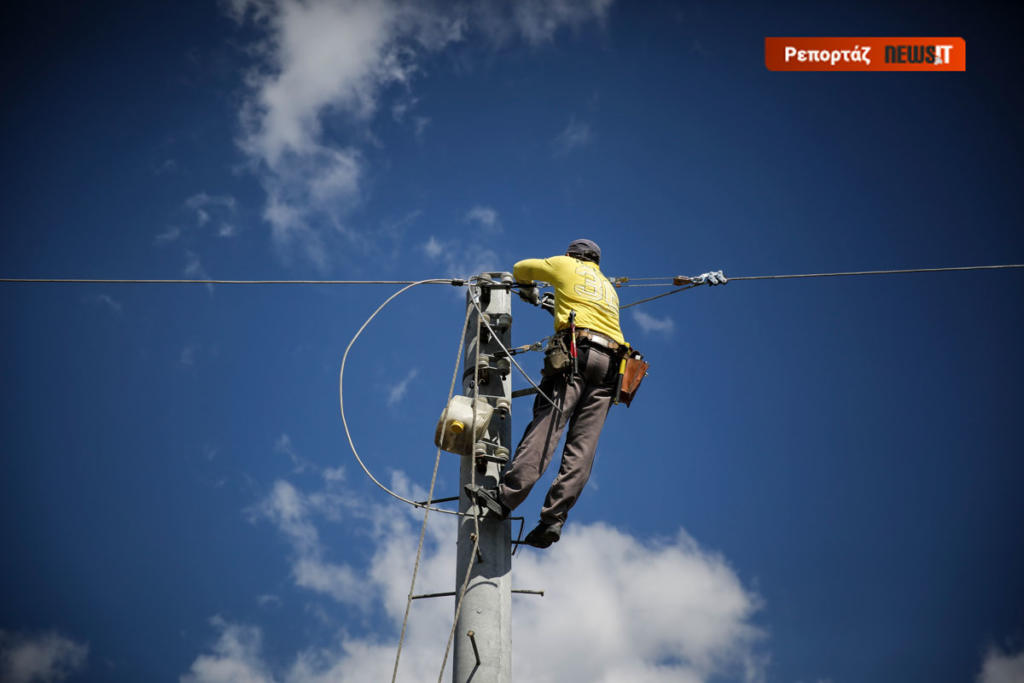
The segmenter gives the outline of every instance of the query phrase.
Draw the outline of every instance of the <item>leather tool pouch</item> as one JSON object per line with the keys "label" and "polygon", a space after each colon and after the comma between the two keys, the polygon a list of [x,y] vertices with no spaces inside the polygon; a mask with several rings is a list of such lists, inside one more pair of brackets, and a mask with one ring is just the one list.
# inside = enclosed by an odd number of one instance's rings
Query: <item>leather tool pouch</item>
{"label": "leather tool pouch", "polygon": [[541,372],[542,376],[547,377],[552,377],[567,372],[572,364],[566,344],[566,337],[563,335],[556,335],[549,342],[545,350],[544,366]]}
{"label": "leather tool pouch", "polygon": [[644,361],[641,353],[629,350],[623,360],[623,367],[619,397],[619,401],[629,406],[636,394],[644,377],[646,376],[649,364]]}

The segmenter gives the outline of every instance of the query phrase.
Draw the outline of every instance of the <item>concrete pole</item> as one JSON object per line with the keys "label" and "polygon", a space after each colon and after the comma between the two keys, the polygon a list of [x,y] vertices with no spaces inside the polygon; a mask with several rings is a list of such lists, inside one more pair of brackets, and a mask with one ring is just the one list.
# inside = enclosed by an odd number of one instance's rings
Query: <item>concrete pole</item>
{"label": "concrete pole", "polygon": [[[511,599],[510,571],[511,567],[510,525],[507,520],[482,519],[479,526],[480,536],[477,556],[473,554],[475,526],[472,516],[459,518],[456,583],[456,603],[467,569],[472,566],[469,582],[461,607],[454,637],[453,683],[511,683],[510,629]],[[466,303],[471,309],[466,336],[466,355],[464,359],[463,394],[472,397],[474,392],[474,365],[480,377],[476,393],[496,406],[489,428],[485,457],[461,456],[459,511],[471,512],[474,505],[467,497],[462,487],[471,480],[475,466],[475,483],[495,487],[506,464],[496,461],[508,457],[511,446],[511,420],[510,415],[511,385],[507,358],[486,328],[480,325],[481,334],[477,337],[478,315],[469,298],[478,292],[480,306],[506,348],[511,348],[511,273],[485,273],[481,276],[494,281],[469,290]]]}

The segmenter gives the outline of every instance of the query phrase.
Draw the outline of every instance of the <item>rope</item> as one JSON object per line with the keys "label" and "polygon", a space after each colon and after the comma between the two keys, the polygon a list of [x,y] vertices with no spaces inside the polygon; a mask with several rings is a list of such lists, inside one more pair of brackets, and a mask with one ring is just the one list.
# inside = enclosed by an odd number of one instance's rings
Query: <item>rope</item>
{"label": "rope", "polygon": [[[466,591],[478,550],[480,539],[480,528],[479,505],[475,501],[471,501],[473,512],[474,532],[473,536],[474,544],[456,603],[456,607],[452,627],[449,634],[439,673],[438,683],[442,682],[444,671],[453,641]],[[476,302],[477,296],[472,285],[470,285],[469,298],[476,308],[478,312],[476,335],[476,345],[474,357],[479,357],[480,335],[480,323],[485,320],[482,312]],[[479,363],[475,362],[473,378],[473,414],[475,426],[477,417],[477,406],[479,383],[478,379]],[[474,450],[470,471],[470,487],[475,490],[476,474],[475,460],[476,456]],[[471,309],[467,305],[467,322]],[[497,337],[492,334],[493,338],[497,341]]]}
{"label": "rope", "polygon": [[[444,670],[451,647],[461,610],[463,598],[467,589],[473,565],[473,560],[471,559],[466,571],[460,590],[458,599],[452,628],[450,631],[444,654],[438,679],[438,683],[442,682]],[[479,547],[479,533],[477,533],[471,553],[471,557],[475,558],[477,552]]]}
{"label": "rope", "polygon": [[[425,505],[423,520],[421,527],[409,592],[396,653],[392,679],[392,683],[396,681],[400,659],[417,577],[421,559],[430,507]],[[464,344],[471,309],[467,306],[465,319],[463,324],[454,367],[444,411],[441,420],[443,424],[446,420],[449,405],[453,395]],[[438,446],[436,454],[427,500],[432,502],[440,462],[442,449]]]}
{"label": "rope", "polygon": [[79,278],[0,278],[0,283],[48,283],[71,284],[204,284],[227,285],[389,285],[436,284],[451,284],[459,287],[466,282],[457,278],[414,281],[404,280],[225,280],[203,279],[101,279]]}
{"label": "rope", "polygon": [[424,504],[404,497],[388,488],[373,475],[362,460],[355,446],[345,414],[344,401],[343,379],[348,356],[352,346],[372,320],[395,298],[414,287],[425,284],[436,284],[449,281],[429,280],[423,280],[410,283],[394,293],[383,302],[366,320],[358,330],[349,343],[343,355],[339,376],[339,401],[341,416],[347,440],[355,458],[362,469],[369,479],[381,489],[393,497],[412,506],[457,516],[468,516],[461,512],[448,510]]}
{"label": "rope", "polygon": [[532,379],[514,358],[514,354],[507,349],[501,341],[496,332],[491,327],[479,305],[477,297],[471,291],[469,297],[478,312],[479,318],[487,328],[496,342],[512,363],[533,387],[537,390],[538,394],[548,401],[557,412],[562,413],[561,408],[545,393],[540,388]]}

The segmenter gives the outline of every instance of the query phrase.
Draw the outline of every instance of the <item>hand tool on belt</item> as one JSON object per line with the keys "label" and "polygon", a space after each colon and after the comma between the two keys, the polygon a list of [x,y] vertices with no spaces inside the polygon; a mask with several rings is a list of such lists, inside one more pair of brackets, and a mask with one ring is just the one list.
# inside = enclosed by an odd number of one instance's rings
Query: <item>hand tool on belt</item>
{"label": "hand tool on belt", "polygon": [[616,383],[613,395],[613,404],[619,404],[621,399],[621,392],[624,376],[626,364],[626,357],[624,353],[619,360],[618,370],[616,376]]}
{"label": "hand tool on belt", "polygon": [[570,379],[575,378],[578,373],[578,361],[575,320],[576,314],[572,309],[569,314],[569,320],[570,346],[571,372]]}

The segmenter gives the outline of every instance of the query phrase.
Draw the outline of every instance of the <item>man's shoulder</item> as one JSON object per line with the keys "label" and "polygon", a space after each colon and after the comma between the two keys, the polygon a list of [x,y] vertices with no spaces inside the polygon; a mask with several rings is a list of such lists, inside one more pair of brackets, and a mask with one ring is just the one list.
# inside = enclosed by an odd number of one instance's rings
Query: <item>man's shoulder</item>
{"label": "man's shoulder", "polygon": [[573,267],[576,262],[576,260],[571,257],[564,255],[556,255],[547,258],[546,260],[553,266],[558,267]]}

